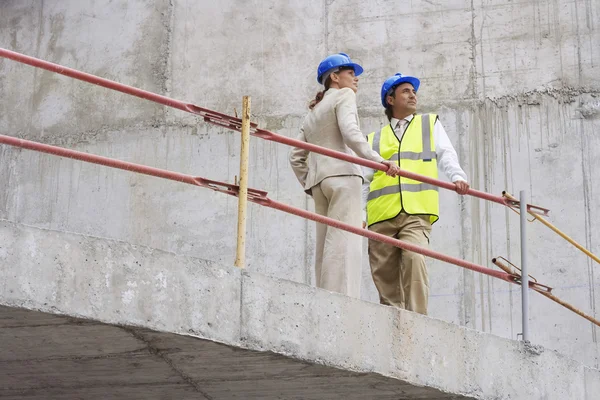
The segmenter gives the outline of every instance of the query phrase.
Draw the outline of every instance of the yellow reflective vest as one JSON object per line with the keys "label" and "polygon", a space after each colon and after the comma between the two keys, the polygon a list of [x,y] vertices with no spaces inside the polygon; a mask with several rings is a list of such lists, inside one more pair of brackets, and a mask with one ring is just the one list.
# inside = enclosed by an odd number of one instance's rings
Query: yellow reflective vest
{"label": "yellow reflective vest", "polygon": [[[394,218],[402,211],[411,215],[429,215],[432,224],[439,219],[439,195],[437,186],[402,177],[390,177],[382,171],[376,170],[370,185],[370,191],[367,204],[368,225]],[[368,135],[368,141],[372,149],[381,155],[385,160],[396,161],[401,169],[433,178],[438,178],[438,172],[434,141],[433,137],[434,125],[437,119],[437,114],[426,114],[422,115],[414,115],[400,141],[389,124],[378,132],[374,132]]]}

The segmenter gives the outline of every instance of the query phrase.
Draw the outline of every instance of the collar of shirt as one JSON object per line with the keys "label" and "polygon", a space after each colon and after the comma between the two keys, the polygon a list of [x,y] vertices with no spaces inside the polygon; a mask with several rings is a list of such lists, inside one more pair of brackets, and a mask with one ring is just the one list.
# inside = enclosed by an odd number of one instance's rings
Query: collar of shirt
{"label": "collar of shirt", "polygon": [[[392,118],[390,122],[391,125],[393,129],[396,129],[398,126],[398,122],[401,120],[394,118]],[[413,115],[412,114],[408,116],[403,119],[408,123],[413,119]]]}

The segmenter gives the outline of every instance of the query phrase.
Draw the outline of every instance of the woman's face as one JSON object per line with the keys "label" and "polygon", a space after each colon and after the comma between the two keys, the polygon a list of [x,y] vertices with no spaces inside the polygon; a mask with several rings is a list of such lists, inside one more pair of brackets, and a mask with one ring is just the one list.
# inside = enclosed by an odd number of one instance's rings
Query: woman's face
{"label": "woman's face", "polygon": [[333,82],[337,83],[338,88],[341,89],[348,87],[352,89],[356,93],[358,89],[358,77],[355,76],[354,70],[350,69],[345,69],[345,70],[334,72],[331,77]]}

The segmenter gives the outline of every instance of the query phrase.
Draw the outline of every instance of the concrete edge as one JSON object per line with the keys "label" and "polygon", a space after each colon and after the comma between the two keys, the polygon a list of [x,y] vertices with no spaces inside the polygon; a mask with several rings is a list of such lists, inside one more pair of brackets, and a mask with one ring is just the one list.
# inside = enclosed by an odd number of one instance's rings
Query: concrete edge
{"label": "concrete edge", "polygon": [[37,228],[0,219],[0,261],[7,267],[0,270],[0,304],[95,320],[110,324],[136,326],[191,336],[252,350],[273,352],[301,360],[356,372],[375,373],[419,386],[432,387],[447,393],[484,398],[575,398],[590,399],[600,386],[600,371],[580,364],[556,352],[465,328],[409,312],[362,301],[301,284],[229,267],[220,267],[211,262],[117,241]]}

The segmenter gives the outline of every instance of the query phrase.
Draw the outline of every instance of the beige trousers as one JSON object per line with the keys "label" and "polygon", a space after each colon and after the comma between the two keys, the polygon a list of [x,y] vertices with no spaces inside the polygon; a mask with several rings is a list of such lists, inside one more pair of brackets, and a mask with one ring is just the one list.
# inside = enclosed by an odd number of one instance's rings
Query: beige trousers
{"label": "beige trousers", "polygon": [[[428,274],[424,256],[373,240],[369,240],[369,257],[373,280],[380,296],[380,303],[394,306],[427,315],[429,288]],[[412,216],[402,212],[394,218],[371,225],[369,230],[423,247],[428,247],[431,228],[428,216]]]}
{"label": "beige trousers", "polygon": [[[344,294],[360,299],[361,268],[362,262],[362,237],[327,225],[316,223],[316,258],[315,267],[317,287]],[[362,224],[362,179],[358,176],[333,176],[325,179],[311,189],[315,205],[315,210],[318,214],[326,216],[360,228]]]}

